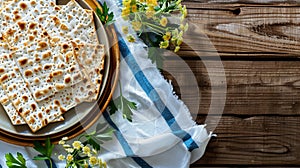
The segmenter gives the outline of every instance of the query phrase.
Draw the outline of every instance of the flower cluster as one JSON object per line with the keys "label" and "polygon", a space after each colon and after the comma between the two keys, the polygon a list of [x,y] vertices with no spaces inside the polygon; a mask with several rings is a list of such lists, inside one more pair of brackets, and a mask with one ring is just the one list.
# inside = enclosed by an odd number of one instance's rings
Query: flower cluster
{"label": "flower cluster", "polygon": [[[172,49],[176,52],[180,49],[180,45],[182,44],[184,32],[188,31],[188,24],[184,22],[187,15],[187,11],[186,6],[181,5],[181,0],[123,0],[122,16],[125,20],[129,20],[132,26],[133,30],[137,33],[139,37],[143,37],[143,34],[152,33],[159,36],[159,43],[156,44],[149,39],[142,38],[146,44],[150,47],[159,47],[165,49]],[[128,34],[128,27],[124,26],[122,29],[124,34],[127,34],[127,40],[130,42],[135,42],[134,36]],[[171,18],[173,20],[179,20],[179,23],[170,23]],[[170,16],[172,12],[174,15]]]}
{"label": "flower cluster", "polygon": [[84,145],[79,141],[75,141],[71,144],[67,144],[66,142],[68,139],[66,136],[59,141],[59,145],[63,145],[62,146],[65,150],[66,154],[59,154],[58,159],[62,161],[66,160],[66,168],[75,168],[79,167],[86,168],[91,167],[106,168],[106,162],[102,160],[103,159],[97,157],[98,153],[97,150],[93,149],[93,148],[86,145]]}

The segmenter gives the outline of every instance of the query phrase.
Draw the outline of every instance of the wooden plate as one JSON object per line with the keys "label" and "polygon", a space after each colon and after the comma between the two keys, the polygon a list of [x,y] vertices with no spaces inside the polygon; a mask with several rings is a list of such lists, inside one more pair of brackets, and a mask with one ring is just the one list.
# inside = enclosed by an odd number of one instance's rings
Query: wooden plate
{"label": "wooden plate", "polygon": [[[108,26],[110,27],[99,29],[105,31],[99,31],[100,33],[107,32],[99,36],[107,36],[107,45],[109,53],[107,54],[106,63],[106,69],[104,77],[105,77],[105,82],[101,89],[101,95],[97,102],[91,103],[86,103],[77,108],[88,109],[88,113],[84,115],[80,115],[77,119],[77,121],[72,123],[72,125],[63,125],[67,122],[61,123],[59,125],[61,129],[55,131],[50,129],[56,126],[54,124],[48,128],[42,130],[36,134],[28,133],[28,131],[24,132],[23,130],[19,128],[19,132],[9,131],[0,127],[0,139],[9,143],[25,146],[32,146],[33,140],[42,140],[49,136],[54,142],[59,141],[62,137],[67,136],[71,138],[75,137],[82,133],[89,128],[97,121],[101,114],[106,108],[112,97],[113,92],[116,86],[119,74],[119,62],[120,56],[119,49],[117,41],[117,36],[113,26]],[[95,10],[96,6],[100,7],[99,4],[91,0],[79,0],[79,2],[83,7]],[[95,16],[96,23],[96,27],[102,26],[100,22]],[[59,0],[59,4],[63,4],[67,1],[61,1]],[[70,118],[75,116],[65,116],[66,120]],[[47,129],[51,130],[47,132]],[[76,111],[80,111],[79,109]]]}

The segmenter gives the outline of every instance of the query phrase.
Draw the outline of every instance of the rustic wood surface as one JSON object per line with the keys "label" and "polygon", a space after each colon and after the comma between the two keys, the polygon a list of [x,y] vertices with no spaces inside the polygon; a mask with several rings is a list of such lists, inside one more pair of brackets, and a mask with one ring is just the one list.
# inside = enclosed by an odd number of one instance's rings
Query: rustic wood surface
{"label": "rustic wood surface", "polygon": [[[186,44],[179,53],[196,77],[197,84],[199,88],[200,95],[197,99],[193,90],[188,91],[191,86],[188,76],[191,72],[183,70],[178,72],[179,63],[170,56],[164,63],[164,67],[169,71],[164,73],[167,78],[173,81],[175,91],[180,97],[184,96],[184,100],[193,113],[193,117],[200,123],[204,122],[210,108],[219,108],[217,104],[210,107],[211,102],[212,86],[221,88],[215,94],[220,94],[220,100],[223,94],[221,89],[224,83],[210,83],[210,75],[217,79],[222,73],[218,70],[208,73],[202,60],[215,62],[215,57],[220,56],[225,70],[227,87],[226,101],[223,115],[214,132],[219,136],[210,141],[204,156],[190,167],[205,167],[278,166],[285,167],[289,166],[300,167],[300,31],[300,1],[290,0],[184,0],[189,12],[188,19],[199,29],[194,29],[192,33],[186,36]],[[205,34],[214,47],[210,47],[204,37],[198,37],[193,34],[199,32]],[[212,119],[208,123],[208,127],[216,122]],[[172,76],[176,71],[178,76]],[[201,60],[198,55],[202,55]]]}

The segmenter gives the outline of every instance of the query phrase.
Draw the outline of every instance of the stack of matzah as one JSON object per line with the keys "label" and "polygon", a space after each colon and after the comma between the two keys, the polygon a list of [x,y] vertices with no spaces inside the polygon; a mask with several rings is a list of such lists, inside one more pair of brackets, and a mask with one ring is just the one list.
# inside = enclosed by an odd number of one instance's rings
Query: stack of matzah
{"label": "stack of matzah", "polygon": [[50,123],[63,120],[62,114],[63,114],[80,103],[94,101],[97,99],[102,79],[102,71],[104,64],[104,46],[99,44],[95,28],[93,17],[93,12],[82,8],[75,0],[71,0],[67,5],[61,6],[55,5],[55,0],[0,0],[1,9],[0,24],[0,101],[11,121],[13,125],[27,124],[34,133]]}

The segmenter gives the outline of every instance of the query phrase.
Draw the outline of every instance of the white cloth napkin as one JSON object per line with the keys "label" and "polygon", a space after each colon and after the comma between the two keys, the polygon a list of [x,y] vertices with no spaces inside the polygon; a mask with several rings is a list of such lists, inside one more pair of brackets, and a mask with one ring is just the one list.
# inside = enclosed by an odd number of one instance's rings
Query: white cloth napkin
{"label": "white cloth napkin", "polygon": [[[143,43],[138,40],[134,43],[129,43],[125,40],[125,36],[121,32],[121,27],[129,24],[121,18],[121,14],[119,2],[112,1],[106,1],[110,9],[112,10],[117,18],[115,25],[119,38],[119,43],[121,54],[120,79],[122,87],[122,94],[129,100],[137,103],[137,110],[133,110],[133,121],[129,122],[124,119],[121,112],[117,112],[111,117],[106,111],[98,122],[107,122],[110,126],[116,130],[111,141],[103,143],[100,155],[107,163],[109,167],[115,168],[122,167],[130,167],[134,168],[138,167],[171,168],[184,168],[201,158],[211,137],[211,133],[208,133],[204,125],[197,125],[192,119],[190,112],[181,100],[178,100],[177,96],[173,94],[172,86],[161,75],[154,64],[147,58],[147,52]],[[10,152],[14,154],[18,151],[22,153],[27,160],[28,167],[46,167],[45,163],[41,161],[34,161],[30,160],[38,153],[31,148],[14,146],[0,141],[1,150],[0,151],[0,165],[5,167],[5,154]],[[64,167],[64,163],[61,162],[54,158],[57,167]],[[114,98],[119,97],[119,89],[114,93]],[[57,147],[53,153],[61,153]]]}

